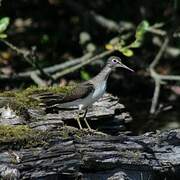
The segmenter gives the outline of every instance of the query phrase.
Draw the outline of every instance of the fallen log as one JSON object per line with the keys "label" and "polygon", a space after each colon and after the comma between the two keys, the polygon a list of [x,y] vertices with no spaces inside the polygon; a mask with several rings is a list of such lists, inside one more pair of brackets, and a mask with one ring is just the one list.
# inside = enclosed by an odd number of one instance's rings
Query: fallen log
{"label": "fallen log", "polygon": [[[130,119],[130,116],[124,112],[124,106],[118,103],[118,99],[106,94],[105,96],[96,103],[89,111],[87,115],[89,121],[92,126],[98,128],[98,131],[90,132],[86,130],[79,130],[73,116],[77,111],[61,111],[57,114],[46,114],[36,109],[28,109],[29,116],[28,120],[14,114],[13,118],[5,117],[1,114],[0,123],[0,178],[5,179],[88,179],[86,180],[95,179],[146,179],[148,180],[157,178],[176,179],[180,178],[180,130],[171,130],[163,132],[149,133],[137,136],[129,135],[122,131],[122,126],[124,131],[126,119],[123,113],[126,114],[127,119]],[[14,124],[12,119],[16,119]],[[0,112],[3,113],[3,108]]]}
{"label": "fallen log", "polygon": [[85,179],[111,179],[115,176],[119,177],[124,172],[128,175],[124,176],[133,179],[154,179],[158,173],[165,177],[166,174],[173,179],[179,177],[180,173],[180,130],[173,130],[162,133],[153,134],[149,133],[139,136],[128,136],[124,135],[118,136],[98,136],[96,135],[92,136],[84,134],[82,137],[75,136],[64,138],[61,137],[55,138],[45,146],[32,148],[8,151],[4,151],[0,153],[0,172],[2,178],[9,177],[25,179],[36,179],[40,178],[49,179],[55,178],[74,179],[80,178]]}
{"label": "fallen log", "polygon": [[[97,129],[106,133],[116,135],[126,128],[124,125],[132,120],[131,116],[129,114],[126,110],[124,106],[118,102],[118,98],[114,97],[109,94],[105,94],[98,102],[94,103],[94,105],[88,109],[88,112],[86,117],[93,129]],[[77,116],[78,110],[60,110],[54,113],[45,113],[44,109],[38,108],[29,108],[23,107],[23,112],[19,114],[16,117],[15,112],[19,110],[19,106],[14,104],[11,99],[10,108],[13,108],[12,113],[13,117],[2,119],[4,118],[0,117],[0,124],[8,124],[6,125],[15,124],[20,124],[18,125],[26,124],[32,128],[42,130],[49,130],[58,126],[68,125],[78,127],[75,119]],[[10,114],[6,108],[5,109],[5,104],[8,105],[10,100],[9,97],[0,97],[0,108],[1,108],[0,112],[3,114]]]}

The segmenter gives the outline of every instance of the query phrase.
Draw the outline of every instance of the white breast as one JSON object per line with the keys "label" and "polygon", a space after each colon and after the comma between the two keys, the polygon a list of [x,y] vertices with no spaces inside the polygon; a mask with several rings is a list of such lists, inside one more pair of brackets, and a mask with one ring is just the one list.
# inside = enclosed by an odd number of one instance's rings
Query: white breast
{"label": "white breast", "polygon": [[106,88],[106,81],[102,82],[100,84],[96,85],[96,90],[92,93],[87,96],[80,104],[81,107],[82,105],[82,108],[85,108],[91,105],[95,102],[99,100],[98,99],[102,97],[105,92]]}
{"label": "white breast", "polygon": [[106,81],[104,81],[102,82],[97,85],[96,84],[96,89],[92,95],[92,99],[96,100],[94,101],[98,100],[102,95],[103,97],[104,92],[105,94],[106,86]]}

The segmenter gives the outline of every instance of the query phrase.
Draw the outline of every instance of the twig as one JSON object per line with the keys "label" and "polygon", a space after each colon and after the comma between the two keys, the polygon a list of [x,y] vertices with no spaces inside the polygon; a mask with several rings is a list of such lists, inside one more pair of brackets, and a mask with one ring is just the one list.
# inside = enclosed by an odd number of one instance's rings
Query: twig
{"label": "twig", "polygon": [[169,38],[166,37],[163,44],[159,50],[159,51],[156,56],[152,62],[149,67],[150,71],[150,74],[153,79],[154,79],[155,83],[155,87],[154,94],[152,100],[151,108],[150,109],[150,113],[153,114],[155,113],[156,108],[158,101],[160,90],[161,79],[159,75],[159,74],[156,73],[154,67],[155,69],[156,64],[157,65],[161,58],[169,42]]}
{"label": "twig", "polygon": [[[169,46],[168,45],[165,52],[169,55],[173,57],[178,57],[180,54],[180,49],[175,47]],[[156,46],[160,47],[162,46],[162,42],[159,37],[154,37],[153,40],[153,44],[158,45]]]}
{"label": "twig", "polygon": [[[54,73],[60,70],[65,69],[72,66],[76,65],[86,60],[87,59],[91,58],[93,54],[91,53],[87,53],[81,57],[74,59],[69,60],[65,62],[48,67],[44,68],[43,67],[43,71],[50,74],[53,73]],[[11,79],[26,79],[30,77],[32,73],[36,73],[37,75],[41,75],[40,74],[39,70],[34,70],[32,71],[22,72],[12,76]],[[6,75],[2,75],[4,74],[0,75],[0,79],[9,79],[10,77]]]}
{"label": "twig", "polygon": [[[63,63],[49,67],[43,69],[44,71],[50,73],[57,72],[59,70],[64,69],[66,69],[62,71],[53,75],[52,77],[55,79],[56,79],[74,71],[88,64],[93,61],[106,56],[107,55],[111,54],[114,50],[110,50],[101,53],[93,57],[92,58],[92,53],[88,53],[79,58],[75,59],[73,59],[64,63]],[[40,72],[36,70],[34,71],[30,71],[22,73],[17,74],[12,76],[11,79],[22,79],[27,78],[32,76],[30,75],[34,73],[38,75],[40,74]],[[0,78],[3,79],[7,79],[10,77],[5,75],[0,75]],[[69,67],[71,68],[68,68]]]}
{"label": "twig", "polygon": [[163,30],[154,28],[155,27],[150,27],[146,30],[149,32],[157,35],[164,36],[168,35],[167,34],[167,32]]}
{"label": "twig", "polygon": [[166,37],[161,47],[160,48],[160,49],[156,56],[152,62],[149,67],[150,71],[150,74],[153,79],[154,79],[155,83],[155,87],[154,94],[152,100],[151,108],[150,109],[150,113],[153,114],[157,111],[156,110],[157,105],[160,92],[160,88],[162,81],[180,81],[180,76],[172,75],[164,75],[158,74],[155,70],[155,66],[157,65],[161,58],[168,45],[169,41],[169,39],[170,38]]}
{"label": "twig", "polygon": [[[30,52],[26,50],[22,49],[19,48],[15,46],[11,43],[6,40],[1,39],[0,41],[7,45],[8,47],[15,51],[17,51],[15,52],[19,55],[23,55],[23,57],[28,57],[26,56],[30,55]],[[28,61],[30,60],[25,59],[29,62],[27,63],[32,63]]]}
{"label": "twig", "polygon": [[120,33],[121,33],[126,30],[129,30],[134,28],[134,25],[133,24],[129,22],[125,22],[121,23],[121,25],[114,21],[114,20],[106,18],[103,16],[94,12],[95,11],[91,11],[90,13],[96,23],[97,23],[101,26],[104,27],[110,31],[114,31]]}
{"label": "twig", "polygon": [[180,76],[176,75],[159,75],[159,77],[161,80],[172,81],[180,81]]}
{"label": "twig", "polygon": [[[59,64],[44,68],[43,69],[44,72],[52,74],[50,73],[54,73],[60,70],[65,69],[69,67],[73,66],[82,62],[92,57],[92,53],[88,53],[82,56],[82,57],[70,60]],[[23,77],[27,77],[31,75],[33,73],[39,74],[39,71],[35,70],[36,71],[30,71],[22,73],[20,73],[16,76]]]}
{"label": "twig", "polygon": [[[167,37],[167,32],[165,30],[159,29],[164,26],[164,23],[157,23],[147,28],[147,31],[153,34],[165,37],[166,35]],[[180,33],[176,32],[174,32],[173,34],[172,32],[172,37],[175,38],[179,38],[180,37]]]}
{"label": "twig", "polygon": [[155,79],[155,86],[154,95],[153,95],[151,107],[150,112],[152,114],[154,114],[156,110],[156,107],[158,102],[160,90],[161,85],[160,84],[160,80],[159,79]]}
{"label": "twig", "polygon": [[109,51],[105,51],[100,54],[97,55],[85,61],[84,61],[81,63],[77,65],[64,70],[53,75],[54,80],[55,79],[59,79],[58,78],[70,73],[90,63],[91,63],[91,62],[104,57],[112,53],[114,50],[107,50]]}
{"label": "twig", "polygon": [[47,83],[46,85],[45,81],[42,80],[36,73],[32,73],[30,76],[33,81],[39,86],[44,87],[42,86],[47,86]]}
{"label": "twig", "polygon": [[[32,65],[37,69],[39,69],[37,70],[41,73],[40,74],[49,79],[53,82],[54,82],[54,80],[52,76],[48,73],[44,71],[42,67],[38,64],[37,60],[38,58],[35,52],[36,48],[37,47],[32,47],[32,50],[30,55],[31,57],[30,61],[31,60],[32,61]],[[37,77],[39,76],[37,75],[36,75]],[[31,76],[32,78],[32,73]]]}
{"label": "twig", "polygon": [[96,12],[91,11],[91,14],[95,21],[103,27],[106,27],[108,30],[115,31],[119,32],[120,28],[118,24],[114,21],[106,18],[100,15],[95,13]]}
{"label": "twig", "polygon": [[[40,73],[38,74],[41,74],[50,79],[53,80],[51,76],[48,73],[44,72],[44,71],[39,65],[36,60],[37,57],[35,55],[35,50],[33,47],[32,51],[30,51],[22,49],[19,48],[14,45],[6,40],[0,40],[2,42],[7,45],[7,46],[13,50],[19,55],[23,56],[24,60],[30,64],[35,68],[39,70],[36,71]],[[31,77],[32,72],[28,75]],[[33,73],[35,73],[34,71]]]}
{"label": "twig", "polygon": [[64,4],[73,11],[80,15],[80,16],[84,18],[84,17],[89,16],[87,17],[93,20],[93,21],[102,27],[108,29],[110,31],[114,31],[120,33],[126,30],[129,30],[134,28],[134,25],[132,23],[128,22],[123,23],[119,24],[115,21],[111,19],[109,19],[101,15],[96,13],[93,11],[91,11],[81,4],[76,2],[76,1],[67,0],[63,2],[65,3]]}
{"label": "twig", "polygon": [[156,56],[150,65],[150,69],[155,69],[153,68],[157,65],[163,54],[163,53],[165,50],[169,42],[169,38],[167,37],[166,37],[163,43],[163,44],[160,49]]}

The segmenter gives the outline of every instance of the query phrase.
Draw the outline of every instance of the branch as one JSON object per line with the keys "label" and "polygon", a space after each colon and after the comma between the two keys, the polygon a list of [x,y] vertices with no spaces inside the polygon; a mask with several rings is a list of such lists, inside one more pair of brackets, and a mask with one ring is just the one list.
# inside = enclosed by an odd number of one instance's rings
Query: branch
{"label": "branch", "polygon": [[[57,64],[49,67],[43,68],[43,71],[47,73],[54,73],[60,70],[65,69],[72,66],[76,65],[92,57],[92,53],[88,53],[86,54],[81,57],[74,59],[69,60],[63,63]],[[30,77],[32,73],[34,73],[38,75],[40,75],[40,72],[37,70],[33,70],[31,71],[23,72],[16,74],[12,76],[11,79],[26,79]],[[7,75],[0,74],[0,79],[9,79],[10,77]]]}
{"label": "branch", "polygon": [[[76,65],[82,62],[91,57],[92,57],[92,53],[88,53],[86,54],[81,57],[74,59],[69,60],[65,62],[48,67],[44,68],[43,67],[44,72],[49,73],[54,73],[60,70]],[[33,73],[39,74],[39,71],[35,70],[33,71],[23,72],[18,74],[17,76],[22,77],[28,77]]]}
{"label": "branch", "polygon": [[113,52],[115,51],[113,50],[107,50],[109,51],[105,51],[97,55],[96,55],[93,57],[85,61],[81,62],[81,63],[74,66],[66,69],[53,75],[54,80],[55,79],[59,79],[58,78],[70,73],[75,71],[76,70],[77,70],[86,65],[96,60],[104,57],[112,53]]}
{"label": "branch", "polygon": [[160,90],[161,85],[160,87],[160,80],[159,79],[155,79],[155,87],[154,94],[152,100],[152,102],[150,112],[152,114],[154,114],[156,110],[156,107],[158,102]]}
{"label": "branch", "polygon": [[167,32],[163,30],[154,28],[153,26],[152,26],[148,28],[147,31],[154,34],[162,36],[166,36],[167,34]]}
{"label": "branch", "polygon": [[45,81],[44,81],[35,73],[31,73],[31,75],[30,76],[33,81],[39,86],[44,87],[42,86],[47,86],[47,82],[46,84]]}
{"label": "branch", "polygon": [[95,11],[91,11],[91,13],[90,13],[96,23],[97,23],[101,26],[104,27],[110,31],[112,31],[116,32],[121,33],[126,30],[134,29],[135,28],[133,24],[129,22],[121,22],[121,24],[119,24],[113,20],[111,19],[106,18],[103,16],[94,12]]}
{"label": "branch", "polygon": [[[50,79],[53,80],[51,76],[42,69],[36,61],[36,57],[37,58],[35,54],[35,48],[32,48],[32,51],[30,51],[22,49],[19,48],[14,45],[6,40],[0,40],[2,42],[7,45],[7,46],[13,50],[19,55],[23,56],[24,60],[30,64],[31,64],[31,66],[39,70],[36,71],[40,73],[38,74],[41,74]],[[32,72],[28,75],[31,77]],[[33,73],[35,73],[34,71]]]}
{"label": "branch", "polygon": [[160,49],[158,53],[150,65],[150,69],[155,69],[153,68],[157,65],[161,58],[163,54],[163,53],[165,50],[169,42],[169,38],[166,37],[163,44]]}
{"label": "branch", "polygon": [[[66,69],[62,71],[53,75],[52,74],[53,79],[57,79],[62,76],[72,72],[96,60],[105,57],[115,51],[113,50],[109,50],[101,53],[92,57],[92,53],[88,53],[79,58],[70,60],[64,63],[58,64],[50,67],[44,68],[43,69],[44,72],[49,73],[53,73],[59,71],[57,70]],[[22,73],[16,74],[18,75],[14,75],[10,78],[15,79],[22,79],[30,77],[32,77],[32,74],[36,74],[36,76],[40,74],[41,73],[37,70],[33,70],[35,71],[30,71]],[[5,75],[0,75],[0,78],[3,79],[9,79],[9,76]]]}
{"label": "branch", "polygon": [[[180,49],[175,47],[169,46],[168,45],[165,52],[169,55],[173,57],[178,57],[180,54]],[[153,38],[153,44],[159,46],[157,47],[161,47],[163,43],[162,42],[159,37],[158,38],[157,36]]]}
{"label": "branch", "polygon": [[159,51],[156,56],[152,62],[149,67],[150,71],[150,74],[153,79],[154,79],[155,83],[155,87],[154,94],[152,100],[151,108],[150,109],[150,113],[153,114],[155,113],[156,108],[158,101],[160,90],[161,79],[159,75],[159,74],[156,73],[154,67],[155,69],[156,64],[157,65],[161,58],[169,42],[169,38],[167,38],[165,39],[163,44],[159,50]]}
{"label": "branch", "polygon": [[152,62],[149,67],[151,77],[154,79],[155,83],[155,87],[154,94],[152,100],[151,108],[150,109],[150,113],[153,114],[156,112],[156,109],[158,101],[160,90],[160,86],[163,80],[164,81],[180,81],[180,76],[172,75],[163,75],[159,74],[155,71],[155,67],[159,62],[163,54],[167,47],[169,42],[169,38],[167,37],[166,37],[156,56]]}
{"label": "branch", "polygon": [[92,19],[92,21],[96,23],[102,27],[105,28],[110,31],[121,33],[126,30],[129,30],[134,29],[134,25],[132,23],[128,22],[121,22],[121,24],[119,24],[115,21],[111,19],[109,19],[88,9],[84,6],[76,1],[67,0],[63,2],[67,7],[71,9],[71,10],[79,15],[84,18],[84,17],[88,16],[88,18]]}
{"label": "branch", "polygon": [[19,48],[15,46],[11,43],[6,40],[0,39],[0,41],[7,45],[8,47],[15,51],[18,55],[22,55],[25,59],[26,60],[27,60],[27,62],[31,64],[33,62],[29,62],[29,61],[30,60],[25,58],[29,55],[30,55],[30,52],[26,50],[22,49]]}

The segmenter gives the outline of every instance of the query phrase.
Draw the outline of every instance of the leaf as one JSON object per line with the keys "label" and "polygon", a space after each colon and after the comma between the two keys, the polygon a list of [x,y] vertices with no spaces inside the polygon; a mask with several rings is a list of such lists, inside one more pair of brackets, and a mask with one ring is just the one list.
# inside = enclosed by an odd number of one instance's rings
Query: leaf
{"label": "leaf", "polygon": [[114,49],[113,45],[111,44],[106,44],[105,47],[107,50],[111,50]]}
{"label": "leaf", "polygon": [[123,48],[120,43],[117,43],[114,47],[115,50],[121,51],[122,47]]}
{"label": "leaf", "polygon": [[122,38],[121,40],[120,38],[119,43],[121,46],[125,46],[125,42]]}
{"label": "leaf", "polygon": [[7,34],[0,34],[0,39],[2,39],[7,38]]}
{"label": "leaf", "polygon": [[135,36],[136,38],[136,40],[140,40],[141,41],[142,40],[145,33],[149,27],[150,26],[148,21],[145,20],[141,22],[138,26],[136,30]]}
{"label": "leaf", "polygon": [[0,21],[0,33],[4,32],[7,28],[7,27],[9,24],[10,19],[7,17],[3,17],[5,18],[1,18]]}
{"label": "leaf", "polygon": [[122,54],[128,57],[130,57],[134,55],[134,53],[131,49],[127,48],[123,48],[119,51],[122,53],[124,53]]}
{"label": "leaf", "polygon": [[139,48],[141,45],[141,41],[136,40],[130,44],[129,47],[132,48]]}
{"label": "leaf", "polygon": [[82,70],[80,71],[81,77],[83,80],[89,80],[90,78],[89,72],[88,74],[86,71]]}
{"label": "leaf", "polygon": [[41,38],[41,43],[43,44],[47,44],[49,40],[49,36],[47,34],[43,34],[43,36]]}

